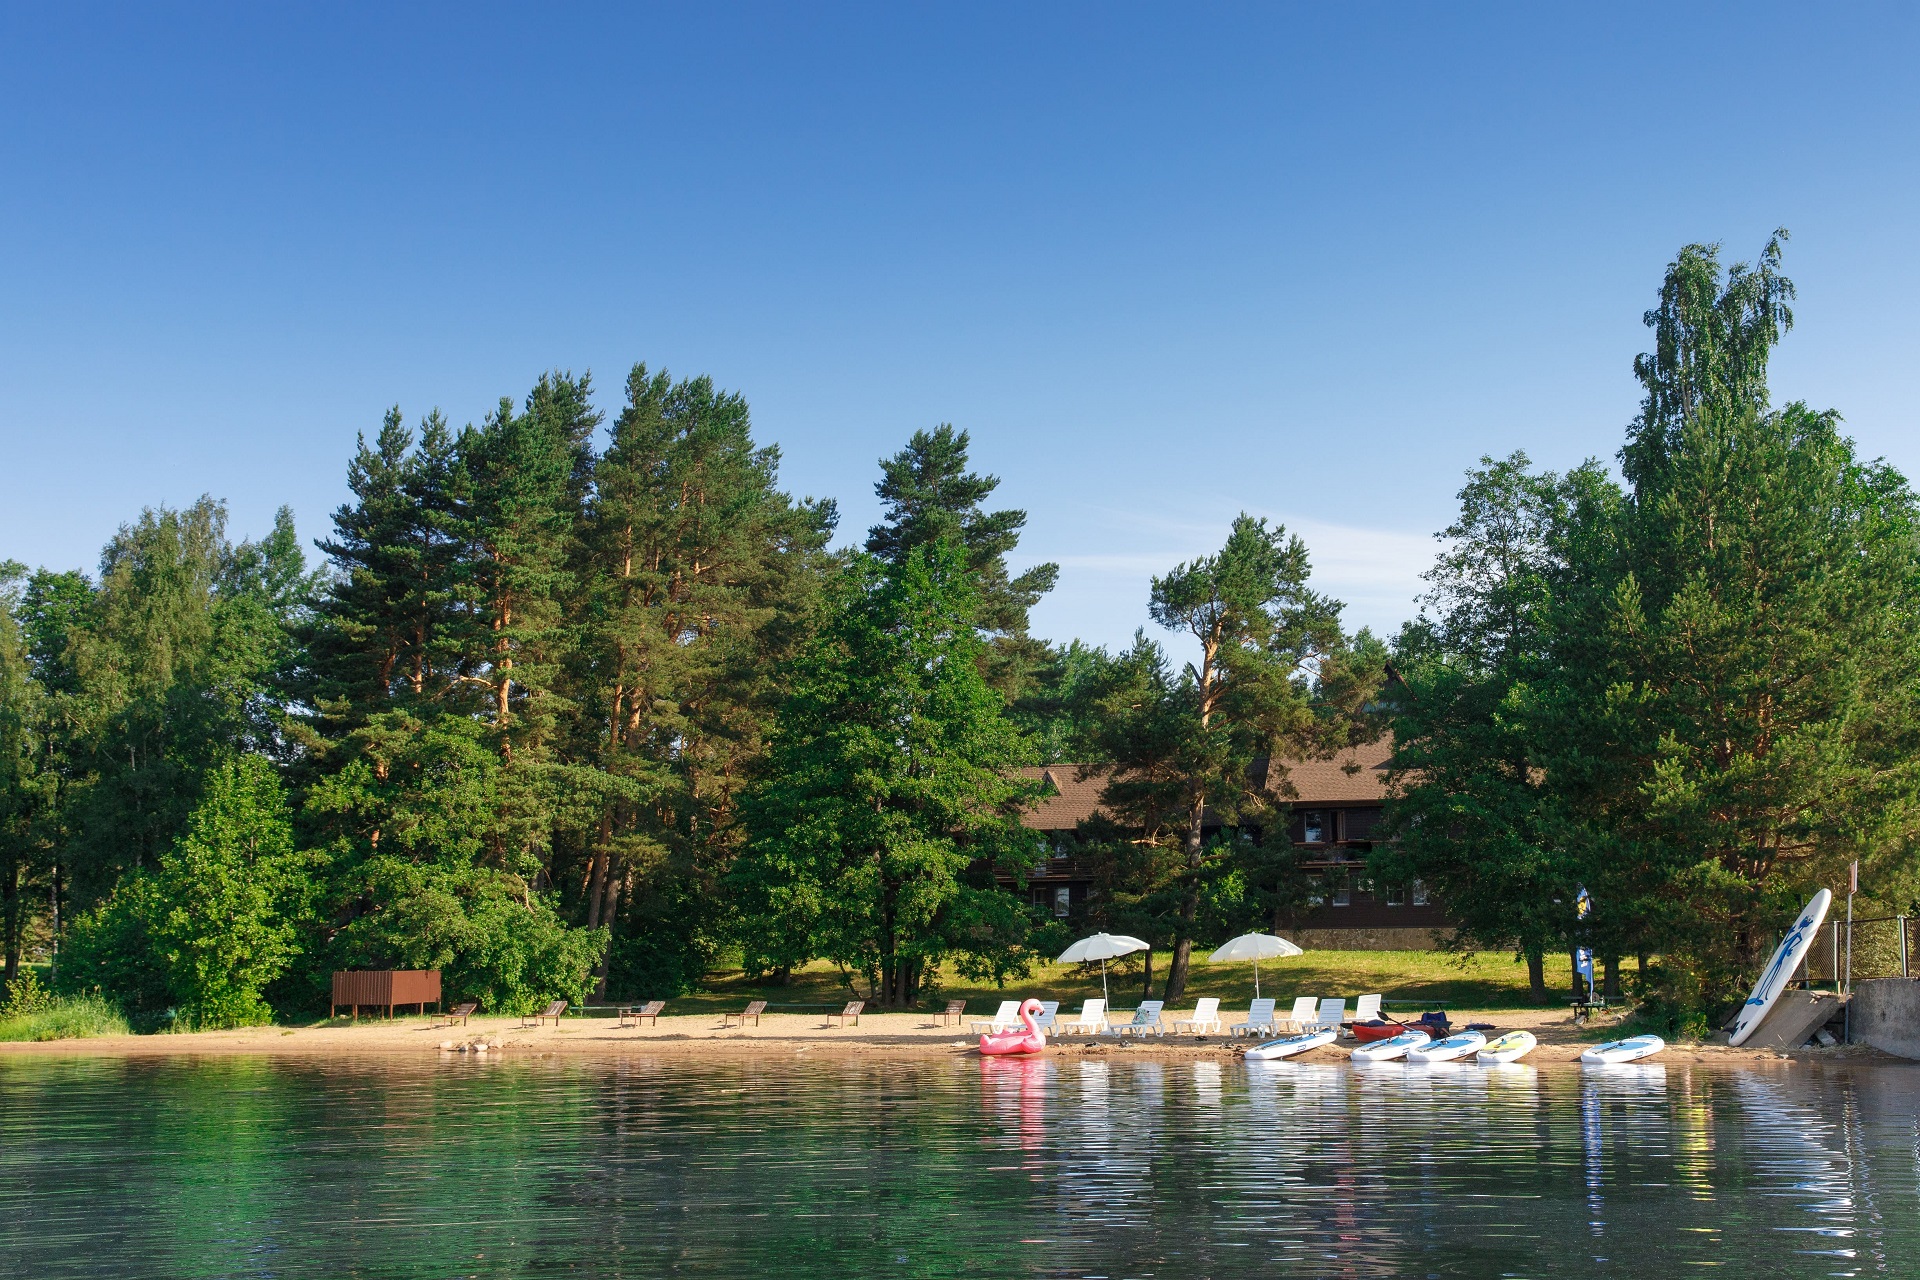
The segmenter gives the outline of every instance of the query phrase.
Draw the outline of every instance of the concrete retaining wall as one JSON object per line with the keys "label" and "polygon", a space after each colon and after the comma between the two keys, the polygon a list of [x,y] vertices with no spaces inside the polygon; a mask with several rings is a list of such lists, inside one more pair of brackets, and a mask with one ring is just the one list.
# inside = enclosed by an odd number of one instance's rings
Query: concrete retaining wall
{"label": "concrete retaining wall", "polygon": [[1912,1059],[1920,1059],[1920,981],[1900,978],[1862,980],[1854,985],[1850,1008],[1850,1036],[1853,1041],[1866,1043],[1885,1052]]}
{"label": "concrete retaining wall", "polygon": [[1420,951],[1436,949],[1438,932],[1430,927],[1379,927],[1375,928],[1305,929],[1285,934],[1301,947],[1311,950],[1355,950]]}

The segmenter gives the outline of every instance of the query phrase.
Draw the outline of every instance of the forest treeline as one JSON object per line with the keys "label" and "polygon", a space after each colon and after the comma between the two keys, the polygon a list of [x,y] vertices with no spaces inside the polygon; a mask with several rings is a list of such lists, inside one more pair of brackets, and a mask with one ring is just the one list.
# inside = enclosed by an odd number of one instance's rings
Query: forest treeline
{"label": "forest treeline", "polygon": [[[1756,263],[1724,266],[1711,245],[1682,250],[1647,316],[1655,349],[1634,364],[1645,397],[1612,473],[1596,462],[1553,474],[1517,454],[1472,469],[1417,618],[1390,639],[1346,632],[1298,537],[1243,515],[1218,550],[1153,579],[1146,614],[1192,657],[1177,665],[1145,629],[1121,652],[1034,638],[1028,612],[1055,583],[1054,565],[1012,572],[1025,513],[988,509],[997,480],[971,471],[965,432],[922,430],[880,468],[883,516],[858,549],[835,549],[836,505],[788,495],[739,395],[636,366],[610,422],[595,406],[590,378],[555,372],[474,426],[392,413],[348,463],[350,497],[308,559],[286,511],[262,540],[232,542],[218,501],[145,511],[107,544],[95,573],[0,568],[0,873],[9,982],[26,954],[56,954],[59,988],[105,994],[143,1025],[227,1025],[313,1012],[339,967],[440,967],[450,992],[511,1012],[556,995],[666,996],[692,989],[726,956],[772,981],[823,958],[873,1001],[905,1006],[937,989],[942,973],[1009,981],[1080,927],[1124,928],[1173,952],[1161,994],[1180,996],[1194,944],[1295,919],[1325,891],[1285,836],[1286,783],[1261,768],[1393,734],[1395,800],[1365,876],[1430,885],[1460,924],[1454,944],[1527,956],[1591,945],[1615,987],[1625,958],[1642,997],[1684,1021],[1725,1002],[1804,894],[1859,859],[1869,892],[1893,904],[1912,899],[1920,710],[1920,510],[1901,475],[1856,457],[1833,412],[1770,402],[1767,358],[1792,321],[1777,236]],[[1100,763],[1108,813],[1078,833],[1099,882],[1085,913],[1063,926],[1012,891],[1037,858],[1019,815],[1040,793],[1023,765]]]}

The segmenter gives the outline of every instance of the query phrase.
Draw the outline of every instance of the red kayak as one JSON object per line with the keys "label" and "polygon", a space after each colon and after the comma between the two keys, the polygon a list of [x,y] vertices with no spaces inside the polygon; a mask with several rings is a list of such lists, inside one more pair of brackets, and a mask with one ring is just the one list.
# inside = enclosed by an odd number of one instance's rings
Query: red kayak
{"label": "red kayak", "polygon": [[1356,1040],[1362,1042],[1372,1042],[1388,1039],[1407,1030],[1405,1026],[1398,1023],[1375,1019],[1364,1022],[1355,1022],[1351,1024],[1351,1031]]}

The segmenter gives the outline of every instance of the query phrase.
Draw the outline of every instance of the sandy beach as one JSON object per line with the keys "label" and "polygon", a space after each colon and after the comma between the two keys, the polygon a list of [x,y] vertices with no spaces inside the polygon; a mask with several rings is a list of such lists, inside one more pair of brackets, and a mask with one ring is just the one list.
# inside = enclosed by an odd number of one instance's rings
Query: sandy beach
{"label": "sandy beach", "polygon": [[[768,1014],[755,1026],[722,1028],[719,1014],[661,1016],[657,1026],[620,1027],[613,1017],[568,1017],[558,1026],[523,1027],[518,1018],[474,1017],[468,1026],[436,1027],[425,1017],[367,1018],[355,1023],[304,1028],[262,1027],[225,1031],[0,1044],[0,1054],[56,1054],[121,1056],[239,1054],[338,1056],[462,1054],[484,1043],[487,1053],[504,1057],[537,1055],[734,1057],[809,1054],[921,1059],[977,1056],[976,1039],[966,1023],[942,1025],[929,1013],[864,1013],[855,1027],[829,1026],[821,1014]],[[1535,1065],[1572,1065],[1605,1023],[1576,1027],[1566,1010],[1455,1011],[1455,1026],[1488,1022],[1501,1030],[1530,1029],[1541,1042],[1525,1061]],[[1063,1036],[1050,1038],[1046,1054],[1067,1057],[1110,1055],[1170,1058],[1230,1058],[1248,1043],[1228,1036],[1169,1036]],[[1708,1043],[1676,1043],[1653,1061],[1733,1065],[1786,1060],[1833,1061],[1886,1056],[1861,1045],[1780,1053]],[[1292,1059],[1301,1062],[1345,1062],[1353,1042],[1346,1040]]]}

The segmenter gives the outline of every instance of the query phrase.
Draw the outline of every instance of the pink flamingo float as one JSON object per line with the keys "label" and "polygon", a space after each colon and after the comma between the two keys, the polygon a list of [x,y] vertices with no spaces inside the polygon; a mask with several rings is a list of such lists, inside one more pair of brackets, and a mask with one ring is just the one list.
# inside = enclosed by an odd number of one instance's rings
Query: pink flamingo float
{"label": "pink flamingo float", "polygon": [[1037,1017],[1043,1007],[1040,1001],[1030,998],[1021,1003],[1018,1013],[1025,1027],[1024,1031],[1010,1031],[981,1035],[979,1042],[979,1054],[990,1056],[1039,1053],[1045,1049],[1045,1036],[1038,1026]]}

